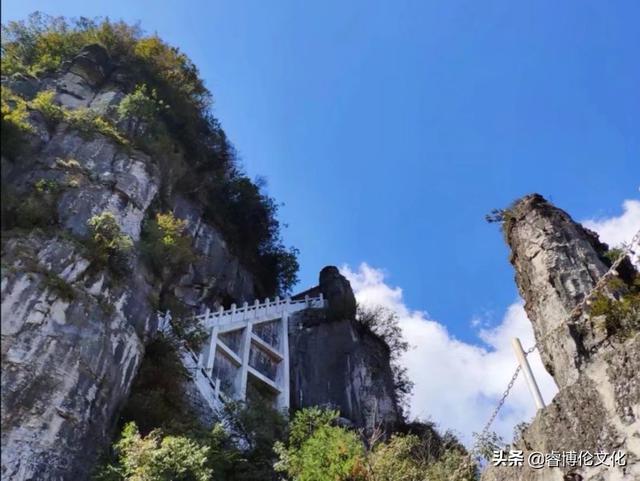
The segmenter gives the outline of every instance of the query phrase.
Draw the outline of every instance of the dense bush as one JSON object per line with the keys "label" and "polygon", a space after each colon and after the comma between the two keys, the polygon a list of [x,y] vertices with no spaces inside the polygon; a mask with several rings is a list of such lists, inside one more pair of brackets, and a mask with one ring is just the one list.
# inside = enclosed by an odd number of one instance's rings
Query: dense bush
{"label": "dense bush", "polygon": [[[148,436],[152,437],[150,457],[155,457],[154,453],[166,437],[187,439],[192,450],[199,453],[206,447],[206,461],[199,465],[212,473],[208,479],[218,481],[266,481],[279,479],[273,468],[276,458],[273,445],[286,437],[287,424],[285,417],[271,406],[256,400],[247,403],[233,402],[226,405],[218,421],[211,430],[204,430],[189,414],[189,407],[185,402],[181,387],[186,374],[174,365],[161,360],[159,356],[166,346],[167,340],[160,340],[152,345],[152,352],[147,353],[131,397],[124,409],[122,417],[123,432],[121,436],[126,437],[131,422],[140,427],[140,435],[136,441],[141,444]],[[130,452],[123,452],[118,441],[114,446],[117,455],[109,459],[100,467],[98,479],[108,481],[131,479],[124,476],[125,466],[131,463]],[[146,478],[150,481],[163,481],[167,478],[157,475]],[[179,454],[179,459],[188,459],[188,453]]]}
{"label": "dense bush", "polygon": [[130,135],[137,136],[149,130],[153,131],[157,128],[159,116],[168,106],[164,104],[163,100],[159,99],[155,89],[148,89],[145,83],[137,86],[133,92],[125,96],[118,105],[117,110],[117,115],[120,120],[128,122],[127,129]]}
{"label": "dense bush", "polygon": [[2,147],[2,152],[12,157],[18,152],[24,136],[24,133],[32,131],[28,118],[27,102],[23,99],[11,92],[11,90],[2,86],[1,91],[1,122],[0,131]]}
{"label": "dense bush", "polygon": [[436,459],[429,450],[425,448],[425,443],[416,435],[394,435],[386,442],[376,445],[369,456],[370,470],[369,481],[416,481],[420,480],[439,481],[475,481],[477,473],[477,469],[463,450],[455,449],[446,450]]}
{"label": "dense bush", "polygon": [[[135,119],[132,125],[134,135],[142,122],[155,122],[156,115],[164,127],[151,139],[145,138],[145,146],[152,149],[160,146],[158,154],[166,155],[167,132],[179,140],[191,165],[179,182],[182,192],[197,197],[210,207],[205,214],[219,227],[238,256],[256,275],[261,284],[264,295],[285,294],[297,281],[297,250],[284,247],[280,234],[280,225],[277,219],[277,205],[264,191],[263,184],[251,182],[238,167],[235,152],[216,118],[210,112],[212,98],[190,59],[177,48],[169,46],[156,36],[145,36],[139,26],[105,20],[78,19],[71,21],[35,13],[26,22],[10,22],[2,27],[2,71],[5,76],[19,72],[36,76],[57,67],[64,61],[73,58],[85,45],[96,43],[105,47],[111,57],[131,70],[132,77],[140,82],[124,100],[117,112],[119,118]],[[89,109],[78,109],[73,111],[63,110],[64,120],[83,131],[98,131],[124,144],[126,140],[110,121]],[[47,96],[44,104],[34,108],[56,116],[59,112]],[[9,137],[19,133],[15,126],[20,124],[12,123],[7,131]]]}
{"label": "dense bush", "polygon": [[589,314],[592,316],[602,316],[602,323],[597,326],[609,335],[617,335],[623,338],[629,337],[640,331],[640,276],[636,274],[631,285],[627,285],[621,278],[612,278],[608,283],[608,293],[598,293],[589,306]]}
{"label": "dense bush", "polygon": [[125,425],[120,438],[114,446],[117,458],[117,463],[107,465],[100,470],[95,479],[102,481],[117,481],[121,480],[140,481],[207,481],[211,480],[212,470],[207,466],[209,451],[209,447],[201,445],[185,436],[165,435],[161,430],[154,430],[145,436],[141,436],[135,423],[131,422]]}
{"label": "dense bush", "polygon": [[365,480],[366,471],[364,446],[355,432],[344,429],[335,425],[338,415],[337,411],[322,410],[318,408],[311,408],[297,412],[291,423],[289,440],[287,444],[279,443],[275,446],[280,458],[275,469],[287,474],[291,479],[302,481],[352,481]]}
{"label": "dense bush", "polygon": [[183,273],[189,263],[194,261],[196,257],[192,244],[192,239],[186,232],[186,222],[175,217],[171,212],[156,214],[155,219],[149,220],[144,224],[141,243],[143,253],[156,275],[166,280]]}
{"label": "dense bush", "polygon": [[396,434],[386,441],[378,437],[366,448],[360,436],[356,432],[337,425],[338,412],[316,408],[309,408],[298,412],[290,424],[290,435],[287,443],[277,443],[276,447],[279,457],[276,469],[287,474],[289,480],[304,481],[475,481],[478,469],[458,444],[438,453],[436,457],[426,442],[416,435],[410,434],[406,435]]}
{"label": "dense bush", "polygon": [[[230,403],[226,405],[217,424],[209,431],[196,427],[163,422],[159,425],[149,424],[144,411],[136,412],[142,419],[126,418],[120,439],[115,443],[111,458],[98,469],[99,481],[121,481],[141,478],[146,481],[191,480],[207,479],[213,481],[273,481],[286,479],[302,481],[474,481],[477,476],[477,468],[457,441],[434,453],[428,441],[415,434],[396,434],[385,440],[377,436],[374,442],[364,443],[361,433],[338,425],[338,411],[312,407],[296,412],[292,420],[287,424],[285,417],[273,408],[259,401],[246,403]],[[164,373],[158,368],[157,375],[170,379],[172,370]],[[167,447],[174,450],[175,455],[172,460],[167,459]],[[137,429],[140,422],[146,423],[146,429]]]}
{"label": "dense bush", "polygon": [[133,242],[131,238],[121,232],[121,229],[113,213],[106,211],[91,217],[87,222],[89,230],[89,242],[91,247],[90,252],[92,253],[93,259],[98,265],[110,267],[115,274],[123,274],[127,272],[128,268],[129,254],[133,246]]}

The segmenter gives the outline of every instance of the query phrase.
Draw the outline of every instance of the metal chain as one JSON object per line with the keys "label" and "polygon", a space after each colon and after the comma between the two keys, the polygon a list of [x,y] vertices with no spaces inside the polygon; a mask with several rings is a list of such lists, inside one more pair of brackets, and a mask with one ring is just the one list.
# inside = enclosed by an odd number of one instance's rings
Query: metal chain
{"label": "metal chain", "polygon": [[[607,283],[611,277],[617,275],[617,269],[626,257],[634,253],[633,246],[640,243],[640,230],[638,230],[629,244],[624,245],[621,253],[608,270],[596,283],[588,295],[583,298],[571,311],[566,320],[537,340],[535,344],[525,351],[525,356],[527,356],[537,349],[546,339],[558,333],[569,324],[575,323],[575,320],[588,305],[592,299]],[[478,453],[480,449],[479,444],[488,435],[490,427],[495,420],[510,393],[521,370],[521,366],[518,365],[502,396],[480,434],[476,443],[469,453],[470,457]]]}
{"label": "metal chain", "polygon": [[522,367],[518,365],[507,386],[507,387],[503,393],[501,398],[489,419],[481,432],[481,436],[486,435],[490,427],[497,416],[500,410],[504,404],[519,375]]}

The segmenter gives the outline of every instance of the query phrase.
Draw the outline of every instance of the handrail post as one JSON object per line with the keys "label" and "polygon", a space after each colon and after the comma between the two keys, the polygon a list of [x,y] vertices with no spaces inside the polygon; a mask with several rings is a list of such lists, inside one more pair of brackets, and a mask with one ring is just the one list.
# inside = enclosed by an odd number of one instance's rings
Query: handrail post
{"label": "handrail post", "polygon": [[519,338],[512,338],[512,345],[516,356],[523,372],[530,392],[538,409],[543,409],[545,405],[538,386],[531,370],[528,360],[520,342]]}

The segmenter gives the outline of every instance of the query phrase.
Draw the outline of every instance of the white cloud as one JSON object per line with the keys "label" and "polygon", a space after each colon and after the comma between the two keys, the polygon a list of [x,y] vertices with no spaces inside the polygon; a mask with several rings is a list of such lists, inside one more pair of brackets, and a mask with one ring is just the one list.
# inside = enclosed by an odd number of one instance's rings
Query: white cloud
{"label": "white cloud", "polygon": [[[471,440],[471,433],[480,431],[492,412],[515,370],[517,363],[511,347],[511,339],[519,336],[525,348],[534,342],[533,333],[520,300],[509,306],[500,324],[492,329],[486,329],[478,331],[478,344],[462,342],[451,335],[445,325],[431,319],[427,312],[411,310],[404,302],[401,288],[388,285],[383,272],[364,263],[354,270],[344,265],[341,270],[350,281],[359,302],[368,305],[382,305],[395,311],[399,317],[404,335],[413,347],[401,359],[415,385],[410,410],[411,417],[429,418],[437,423],[443,429],[453,429],[466,444]],[[510,441],[513,427],[520,422],[530,420],[535,413],[533,401],[527,389],[524,379],[520,376],[493,427],[506,441]],[[546,373],[536,351],[531,357],[532,368],[541,388],[544,399],[549,402],[557,390],[551,377]]]}
{"label": "white cloud", "polygon": [[589,219],[582,222],[584,226],[598,233],[602,241],[606,242],[611,247],[619,247],[622,243],[626,243],[630,242],[632,238],[640,227],[640,200],[630,200],[623,201],[623,213],[617,217],[594,219]]}

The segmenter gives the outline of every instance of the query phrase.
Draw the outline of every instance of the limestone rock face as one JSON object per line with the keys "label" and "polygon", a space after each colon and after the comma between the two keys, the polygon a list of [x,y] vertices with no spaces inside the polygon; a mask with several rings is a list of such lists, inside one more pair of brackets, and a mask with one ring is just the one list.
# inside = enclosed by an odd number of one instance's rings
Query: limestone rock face
{"label": "limestone rock face", "polygon": [[398,426],[402,420],[401,412],[394,397],[394,380],[390,365],[389,350],[384,342],[355,320],[355,298],[349,282],[335,267],[329,266],[321,270],[319,286],[311,291],[321,291],[328,301],[327,309],[302,311],[291,316],[289,323],[290,383],[291,409],[298,409],[314,405],[330,406],[339,410],[342,417],[356,427],[370,429],[380,426],[388,430]]}
{"label": "limestone rock face", "polygon": [[[541,195],[533,194],[517,202],[511,210],[504,227],[508,243],[512,251],[511,260],[516,272],[516,283],[525,302],[525,309],[534,329],[537,339],[542,337],[565,321],[571,310],[591,291],[598,279],[608,270],[601,257],[607,247],[598,241],[597,236],[572,220],[567,213],[551,205]],[[541,355],[545,366],[561,388],[576,381],[581,365],[589,358],[589,352],[603,339],[593,335],[593,325],[583,320],[578,327],[564,328],[559,335],[546,339],[541,349]]]}
{"label": "limestone rock face", "polygon": [[[125,147],[99,132],[81,133],[62,122],[52,129],[36,111],[29,117],[36,134],[28,136],[28,148],[15,162],[2,158],[3,190],[8,185],[17,199],[26,198],[39,181],[56,186],[51,215],[56,217],[60,228],[26,231],[17,228],[2,234],[2,480],[21,481],[86,480],[93,468],[96,453],[110,441],[116,414],[126,398],[145,351],[145,345],[156,331],[156,309],[161,290],[170,291],[188,306],[219,303],[230,298],[239,301],[255,298],[253,276],[232,254],[217,228],[202,218],[203,205],[172,193],[179,176],[174,173],[188,168],[188,160],[173,152],[170,160],[152,156],[132,146]],[[144,220],[151,217],[152,206],[157,203],[162,187],[166,208],[187,221],[198,258],[176,285],[160,285],[141,261],[137,244],[133,251],[128,278],[119,280],[109,270],[95,266],[86,247],[87,219],[105,210],[113,213],[123,232],[138,242]],[[54,89],[57,101],[68,108],[93,108],[105,114],[125,96],[126,73],[112,65],[102,46],[88,46],[77,58],[46,78],[3,78],[3,84],[32,98],[39,90]],[[160,169],[171,163],[173,170]]]}
{"label": "limestone rock face", "polygon": [[124,399],[143,354],[145,335],[151,331],[155,317],[144,296],[151,288],[142,275],[137,275],[130,279],[130,290],[112,284],[103,272],[91,272],[90,262],[79,254],[73,242],[61,238],[32,235],[5,240],[1,257],[9,263],[2,280],[2,480],[84,479],[93,461],[91,448],[109,440],[115,410]]}
{"label": "limestone rock face", "polygon": [[327,317],[328,311],[309,310],[292,315],[289,322],[290,382],[291,408],[295,410],[309,406],[328,406],[338,409],[343,417],[350,421],[353,426],[369,429],[379,426],[386,428],[396,427],[401,421],[400,411],[393,396],[393,378],[389,363],[389,352],[385,344],[352,319],[333,321]]}
{"label": "limestone rock face", "polygon": [[[573,327],[562,328],[558,334],[541,343],[539,349],[546,366],[561,390],[549,405],[540,411],[515,443],[514,449],[525,450],[525,457],[532,451],[545,453],[560,452],[625,452],[627,466],[615,468],[603,466],[533,469],[527,466],[519,467],[491,467],[483,473],[482,481],[560,481],[569,473],[580,474],[584,480],[612,481],[617,480],[632,481],[640,478],[640,331],[624,336],[607,333],[597,319],[584,314]],[[573,307],[584,298],[607,269],[602,257],[608,246],[599,242],[597,236],[573,221],[566,213],[534,194],[519,200],[508,214],[504,228],[512,253],[511,260],[516,270],[516,279],[537,339],[564,321]]]}

